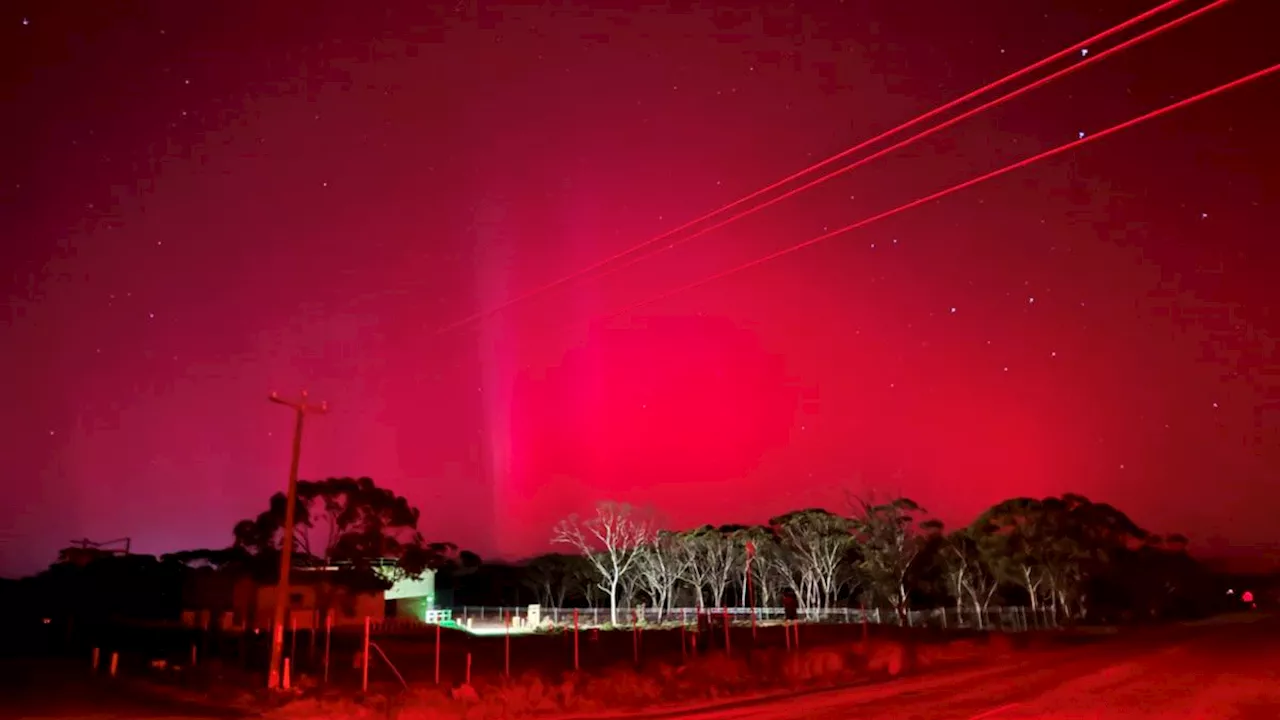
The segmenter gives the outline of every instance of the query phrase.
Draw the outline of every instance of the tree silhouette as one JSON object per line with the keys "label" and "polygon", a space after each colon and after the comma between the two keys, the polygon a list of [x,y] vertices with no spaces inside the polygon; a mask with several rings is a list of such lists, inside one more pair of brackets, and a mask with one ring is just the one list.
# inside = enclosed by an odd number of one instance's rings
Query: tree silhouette
{"label": "tree silhouette", "polygon": [[[354,478],[344,477],[313,481],[299,480],[294,538],[296,564],[335,568],[335,572],[348,583],[388,586],[401,577],[417,577],[427,570],[445,567],[458,561],[458,548],[450,543],[426,543],[418,530],[419,512],[405,498],[377,485],[368,477]],[[235,545],[255,556],[271,556],[280,551],[287,497],[282,492],[270,497],[267,509],[254,518],[240,521],[234,528]]]}

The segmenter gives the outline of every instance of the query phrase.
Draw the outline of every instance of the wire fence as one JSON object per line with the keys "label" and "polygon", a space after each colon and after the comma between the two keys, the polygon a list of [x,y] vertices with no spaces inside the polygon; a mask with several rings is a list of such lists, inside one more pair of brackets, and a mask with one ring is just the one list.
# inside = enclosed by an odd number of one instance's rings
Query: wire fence
{"label": "wire fence", "polygon": [[[1053,614],[1024,607],[993,607],[984,612],[952,607],[899,613],[886,609],[835,608],[802,610],[792,622],[783,608],[676,608],[662,612],[646,607],[620,608],[616,625],[608,608],[565,608],[466,606],[434,612],[434,624],[416,619],[385,619],[308,627],[290,626],[284,633],[284,652],[294,684],[358,688],[373,685],[468,684],[473,676],[510,677],[533,673],[553,679],[568,671],[600,669],[620,664],[681,663],[702,652],[736,653],[831,646],[877,636],[896,637],[903,632],[937,640],[989,631],[1016,632],[1057,626]],[[119,654],[119,672],[126,675],[178,671],[185,677],[195,668],[211,667],[214,676],[226,679],[237,673],[252,687],[265,677],[271,634],[269,629],[238,630],[212,627],[109,625],[84,633],[86,660],[92,647],[95,671],[114,673]]]}
{"label": "wire fence", "polygon": [[[1033,609],[1021,606],[997,606],[980,611],[970,607],[948,607],[908,611],[904,613],[878,608],[865,609],[850,607],[814,608],[795,611],[797,621],[818,624],[860,624],[864,623],[922,628],[995,630],[1010,632],[1057,627],[1061,619],[1056,613],[1043,608]],[[739,625],[780,623],[787,620],[787,611],[780,607],[675,608],[664,610],[642,606],[618,608],[616,625],[620,627],[689,624],[700,616],[727,617],[731,624]],[[469,628],[503,626],[509,622],[520,629],[527,624],[532,606],[461,606],[448,611],[435,611],[431,620],[452,621]],[[538,607],[536,626],[551,628],[573,627],[575,620],[580,628],[607,628],[615,625],[608,607],[580,608]],[[430,623],[409,619],[389,619],[377,623],[380,632],[393,632],[398,628],[408,629]]]}

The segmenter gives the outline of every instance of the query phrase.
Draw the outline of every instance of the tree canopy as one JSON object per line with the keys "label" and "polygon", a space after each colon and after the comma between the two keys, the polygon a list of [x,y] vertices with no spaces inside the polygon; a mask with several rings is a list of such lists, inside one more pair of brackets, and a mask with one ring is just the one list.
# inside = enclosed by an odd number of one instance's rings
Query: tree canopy
{"label": "tree canopy", "polygon": [[[353,478],[341,477],[315,481],[299,480],[295,513],[295,564],[334,568],[354,581],[361,578],[388,584],[401,577],[417,577],[427,570],[455,566],[463,559],[456,545],[445,542],[426,542],[418,529],[420,513],[406,498],[376,484],[368,477]],[[235,546],[260,559],[278,558],[282,540],[287,499],[284,493],[277,493],[268,500],[268,508],[253,518],[240,521],[234,527]]]}
{"label": "tree canopy", "polygon": [[919,603],[951,606],[982,621],[993,602],[1028,604],[1048,622],[1071,621],[1118,612],[1158,614],[1205,606],[1203,573],[1187,553],[1185,537],[1152,535],[1117,508],[1074,494],[1042,498],[1013,498],[994,504],[967,525],[949,532],[909,497],[874,501],[853,497],[847,513],[812,507],[781,514],[760,525],[705,525],[685,530],[660,530],[609,503],[601,504],[596,518],[563,522],[556,537],[580,552],[576,573],[569,572],[571,558],[545,555],[528,564],[529,581],[544,603],[593,602],[591,588],[600,588],[609,596],[611,609],[639,602],[658,608],[777,604],[782,595],[794,595],[802,608],[816,610],[844,604],[889,609],[905,618],[910,607]]}

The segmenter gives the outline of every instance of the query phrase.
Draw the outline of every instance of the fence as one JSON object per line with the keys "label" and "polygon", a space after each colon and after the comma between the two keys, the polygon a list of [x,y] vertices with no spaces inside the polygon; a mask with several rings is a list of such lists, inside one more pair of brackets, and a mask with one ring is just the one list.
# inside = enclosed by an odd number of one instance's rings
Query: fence
{"label": "fence", "polygon": [[[950,607],[909,611],[902,615],[892,610],[845,607],[804,609],[797,612],[800,622],[820,624],[870,624],[945,629],[988,629],[1008,632],[1058,627],[1059,619],[1051,610],[1012,606],[987,608],[983,613],[967,607]],[[781,607],[674,608],[663,611],[650,607],[638,606],[618,608],[618,626],[629,627],[634,624],[650,626],[693,622],[701,614],[717,617],[727,614],[730,624],[747,625],[754,621],[761,624],[780,623],[786,619],[786,611]],[[530,607],[462,606],[452,610],[452,618],[462,626],[503,626],[509,619],[527,617]],[[611,625],[611,610],[606,607],[576,608],[578,625],[583,628],[605,628]],[[540,607],[542,624],[559,628],[573,625],[575,608]],[[397,627],[412,627],[417,621],[392,620],[377,624],[381,632],[394,632]]]}
{"label": "fence", "polygon": [[[528,623],[529,607],[464,606],[452,610],[452,624],[445,610],[432,616],[440,623],[396,619],[314,628],[290,626],[284,633],[284,650],[296,685],[321,684],[352,688],[375,685],[464,684],[475,676],[517,676],[532,672],[553,679],[567,671],[597,669],[621,663],[680,663],[707,650],[730,653],[815,647],[850,642],[878,633],[920,632],[922,638],[983,630],[1010,632],[1055,626],[1053,615],[1020,607],[997,607],[980,614],[968,608],[917,610],[902,615],[887,609],[836,608],[801,610],[798,622],[787,623],[783,608],[678,608],[660,612],[653,608],[619,608],[617,629],[610,631],[608,608],[578,608],[576,628],[573,609],[539,608],[540,622]],[[271,635],[270,630],[240,631],[220,628],[160,627],[118,626],[97,628],[85,640],[105,658],[119,652],[121,674],[153,673],[162,659],[171,668],[209,665],[216,676],[230,680],[236,667],[246,687],[258,687],[265,675]]]}

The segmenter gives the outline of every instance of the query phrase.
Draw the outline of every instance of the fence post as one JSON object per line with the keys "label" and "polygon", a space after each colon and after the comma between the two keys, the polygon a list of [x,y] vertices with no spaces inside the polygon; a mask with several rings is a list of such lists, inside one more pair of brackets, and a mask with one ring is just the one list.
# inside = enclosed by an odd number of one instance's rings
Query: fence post
{"label": "fence post", "polygon": [[634,607],[631,610],[631,618],[633,641],[633,663],[638,666],[639,664],[639,637],[637,613]]}
{"label": "fence post", "polygon": [[440,685],[440,670],[441,648],[441,640],[442,636],[440,623],[438,617],[435,629],[434,667],[434,680],[436,685]]}
{"label": "fence post", "polygon": [[731,650],[731,627],[729,619],[728,608],[722,608],[722,622],[724,637],[726,655],[730,654]]}
{"label": "fence post", "polygon": [[579,610],[576,608],[573,609],[573,666],[575,673],[580,669],[579,656]]}
{"label": "fence post", "polygon": [[470,687],[471,684],[472,655],[469,651],[466,655],[465,666],[465,684]]}
{"label": "fence post", "polygon": [[100,661],[100,649],[96,647],[92,649],[91,658],[91,665],[92,671],[96,673],[99,667]]}
{"label": "fence post", "polygon": [[681,648],[682,662],[687,661],[687,651],[686,647],[687,641],[687,623],[685,610],[681,608],[680,632]]}
{"label": "fence post", "polygon": [[367,692],[368,686],[369,662],[369,653],[371,626],[371,618],[367,616],[364,619],[364,632],[362,662],[362,692]]}
{"label": "fence post", "polygon": [[504,611],[505,636],[504,641],[504,676],[509,679],[510,677],[510,664],[511,616],[509,611]]}
{"label": "fence post", "polygon": [[332,609],[326,612],[325,623],[325,639],[323,653],[323,681],[326,685],[329,680],[330,653],[331,645],[332,623]]}

